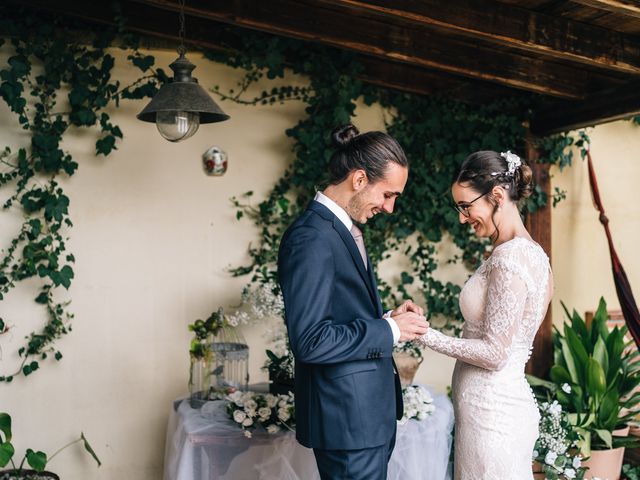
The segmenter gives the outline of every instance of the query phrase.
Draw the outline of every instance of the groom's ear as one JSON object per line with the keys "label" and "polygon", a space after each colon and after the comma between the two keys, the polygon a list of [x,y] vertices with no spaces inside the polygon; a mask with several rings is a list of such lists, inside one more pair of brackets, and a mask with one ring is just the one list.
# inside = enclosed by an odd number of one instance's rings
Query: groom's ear
{"label": "groom's ear", "polygon": [[368,177],[365,171],[361,169],[358,169],[353,171],[351,175],[351,179],[352,187],[355,191],[359,191],[363,189],[369,182]]}

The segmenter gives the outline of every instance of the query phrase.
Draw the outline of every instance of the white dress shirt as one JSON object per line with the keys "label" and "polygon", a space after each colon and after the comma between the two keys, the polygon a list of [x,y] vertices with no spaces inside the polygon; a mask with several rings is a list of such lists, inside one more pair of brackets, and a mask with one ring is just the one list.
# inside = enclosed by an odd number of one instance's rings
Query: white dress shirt
{"label": "white dress shirt", "polygon": [[[352,220],[345,210],[332,200],[321,192],[317,192],[314,198],[314,200],[320,203],[326,207],[344,224],[348,231],[350,231],[353,224]],[[395,321],[390,316],[391,311],[388,311],[383,317],[388,323],[392,331],[394,344],[398,343],[401,333],[399,328]]]}

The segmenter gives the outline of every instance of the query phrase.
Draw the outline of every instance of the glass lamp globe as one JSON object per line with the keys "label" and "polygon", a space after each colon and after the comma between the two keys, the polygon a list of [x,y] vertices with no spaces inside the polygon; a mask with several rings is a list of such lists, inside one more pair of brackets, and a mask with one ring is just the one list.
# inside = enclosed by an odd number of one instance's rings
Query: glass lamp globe
{"label": "glass lamp globe", "polygon": [[158,130],[162,137],[171,142],[178,142],[186,139],[195,134],[199,127],[200,123],[200,116],[197,112],[175,111],[164,111],[156,113],[156,125]]}

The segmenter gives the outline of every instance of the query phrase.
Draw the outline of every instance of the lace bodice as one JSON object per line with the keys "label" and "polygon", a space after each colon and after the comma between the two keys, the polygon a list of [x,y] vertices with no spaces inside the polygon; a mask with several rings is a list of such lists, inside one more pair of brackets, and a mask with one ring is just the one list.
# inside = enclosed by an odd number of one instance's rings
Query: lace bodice
{"label": "lace bodice", "polygon": [[487,370],[500,370],[509,364],[519,369],[524,368],[537,330],[545,315],[552,291],[552,280],[548,257],[539,245],[522,237],[515,238],[496,247],[491,255],[467,281],[460,295],[460,307],[465,320],[462,338],[453,338],[431,329],[419,340],[425,345],[436,351]]}

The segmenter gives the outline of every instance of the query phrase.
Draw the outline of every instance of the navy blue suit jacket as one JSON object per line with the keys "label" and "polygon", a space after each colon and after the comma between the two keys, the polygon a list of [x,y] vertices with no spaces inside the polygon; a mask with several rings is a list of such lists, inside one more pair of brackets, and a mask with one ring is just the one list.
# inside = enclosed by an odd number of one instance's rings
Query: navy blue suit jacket
{"label": "navy blue suit jacket", "polygon": [[285,305],[285,316],[290,343],[296,360],[295,383],[296,428],[298,441],[304,446],[321,449],[352,450],[376,447],[388,443],[396,428],[396,419],[402,416],[402,399],[399,379],[395,371],[392,357],[393,335],[388,323],[382,319],[383,312],[371,264],[366,270],[352,235],[342,223],[328,208],[313,200],[305,212],[285,232],[279,249],[278,272]]}

